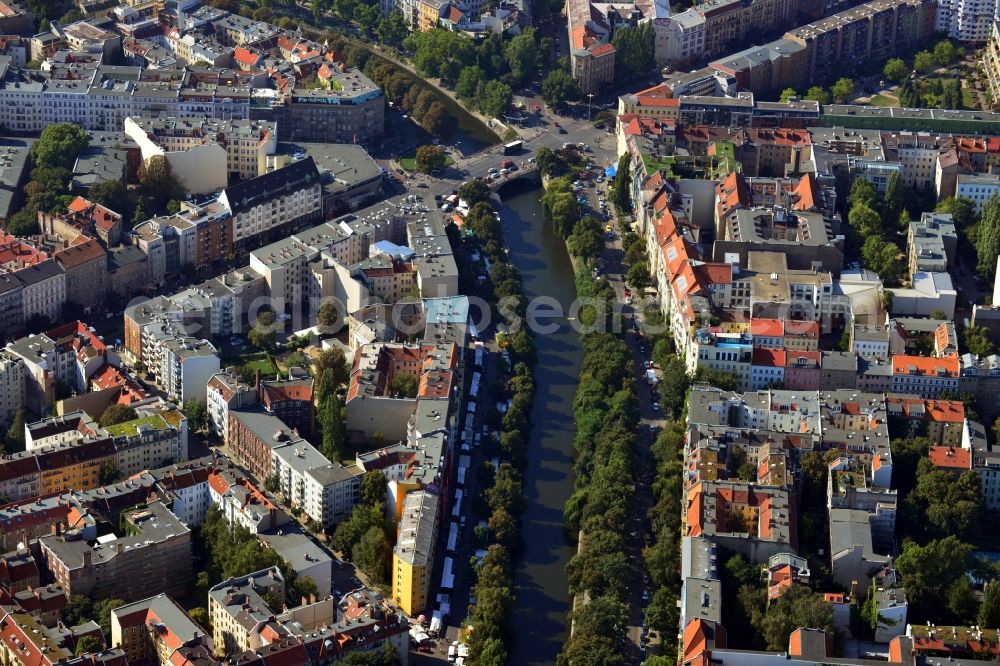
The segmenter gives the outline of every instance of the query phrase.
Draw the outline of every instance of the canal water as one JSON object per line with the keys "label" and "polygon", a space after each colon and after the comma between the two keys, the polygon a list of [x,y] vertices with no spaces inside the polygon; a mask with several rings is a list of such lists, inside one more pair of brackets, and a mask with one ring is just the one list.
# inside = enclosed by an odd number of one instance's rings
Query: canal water
{"label": "canal water", "polygon": [[[566,538],[563,520],[563,506],[573,490],[572,462],[574,429],[572,408],[582,355],[577,332],[562,318],[555,333],[535,336],[539,361],[535,370],[536,390],[525,482],[528,508],[522,520],[522,536],[525,546],[516,571],[517,605],[513,620],[515,639],[509,647],[510,663],[521,665],[552,665],[568,633],[569,597],[565,567],[574,550]],[[527,299],[545,296],[555,298],[567,313],[575,295],[574,274],[565,244],[544,222],[539,187],[515,182],[504,189],[501,220],[512,263],[520,270]]]}

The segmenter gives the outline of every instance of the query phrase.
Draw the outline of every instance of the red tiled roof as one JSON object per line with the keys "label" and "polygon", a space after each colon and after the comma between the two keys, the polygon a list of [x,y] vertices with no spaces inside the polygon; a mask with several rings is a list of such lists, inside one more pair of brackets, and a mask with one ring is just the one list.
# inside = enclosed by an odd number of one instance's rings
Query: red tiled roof
{"label": "red tiled roof", "polygon": [[781,368],[785,367],[785,352],[780,349],[766,349],[762,347],[756,347],[753,351],[753,364],[773,368]]}
{"label": "red tiled roof", "polygon": [[949,326],[947,322],[940,324],[934,331],[936,349],[940,351],[948,348],[950,344]]}
{"label": "red tiled roof", "polygon": [[675,98],[643,97],[636,100],[639,107],[679,107],[679,99]]}
{"label": "red tiled roof", "polygon": [[748,132],[753,143],[767,143],[777,145],[794,146],[807,145],[811,143],[809,132],[802,130],[783,128],[750,128]]}
{"label": "red tiled roof", "polygon": [[106,252],[97,240],[92,238],[86,238],[78,244],[74,244],[55,253],[54,258],[64,269],[75,268],[92,261],[96,261],[106,258]]}
{"label": "red tiled roof", "polygon": [[736,172],[732,172],[725,180],[716,186],[716,194],[717,208],[722,216],[736,208],[744,208],[749,206],[751,202],[750,192],[743,177]]}
{"label": "red tiled roof", "polygon": [[819,198],[814,178],[811,173],[807,173],[800,178],[793,191],[796,198],[792,206],[795,210],[806,211],[818,209],[816,203]]}
{"label": "red tiled roof", "polygon": [[946,400],[930,399],[924,401],[925,411],[926,416],[929,420],[937,422],[963,423],[966,415],[964,403],[958,400]]}
{"label": "red tiled roof", "polygon": [[97,227],[105,231],[109,231],[113,226],[121,220],[121,215],[99,204],[93,203],[81,196],[77,196],[67,207],[69,212],[74,213],[80,213],[90,208],[90,215]]}
{"label": "red tiled roof", "polygon": [[609,43],[605,43],[590,49],[591,54],[595,57],[600,57],[612,54],[616,51],[615,47]]}
{"label": "red tiled roof", "polygon": [[[939,376],[953,378],[958,377],[959,371],[959,360],[957,356],[953,356],[945,358],[938,358],[907,355],[892,355],[892,375],[907,375],[911,374],[935,377]],[[911,367],[916,371],[911,373]]]}
{"label": "red tiled roof", "polygon": [[786,351],[786,367],[790,367],[794,366],[819,368],[821,363],[822,353],[817,351]]}
{"label": "red tiled roof", "polygon": [[796,337],[819,338],[819,323],[814,321],[784,320],[783,324],[784,328],[784,335],[787,337]]}
{"label": "red tiled roof", "polygon": [[48,259],[48,254],[27,243],[23,242],[16,237],[0,231],[0,264],[7,264],[16,261],[17,267],[34,265]]}
{"label": "red tiled roof", "polygon": [[698,264],[695,268],[700,282],[706,285],[719,284],[730,284],[732,281],[732,267],[730,264],[717,262]]}
{"label": "red tiled roof", "polygon": [[243,47],[238,47],[234,53],[234,59],[238,62],[250,66],[256,65],[260,58],[260,56]]}
{"label": "red tiled roof", "polygon": [[271,384],[264,382],[261,386],[261,399],[266,405],[286,401],[311,402],[313,397],[313,389],[311,384],[302,383],[290,384],[281,383],[277,384]]}
{"label": "red tiled roof", "polygon": [[928,455],[931,462],[935,467],[950,469],[972,469],[972,453],[970,449],[941,446],[930,446]]}
{"label": "red tiled roof", "polygon": [[784,332],[783,322],[776,319],[756,318],[751,321],[750,327],[752,336],[773,337],[782,337]]}

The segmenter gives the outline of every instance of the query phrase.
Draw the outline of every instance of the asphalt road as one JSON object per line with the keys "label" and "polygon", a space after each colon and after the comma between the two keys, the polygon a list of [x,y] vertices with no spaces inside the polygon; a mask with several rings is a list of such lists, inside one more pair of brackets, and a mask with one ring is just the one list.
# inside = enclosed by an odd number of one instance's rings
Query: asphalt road
{"label": "asphalt road", "polygon": [[[535,156],[538,149],[543,145],[553,149],[560,149],[564,143],[586,144],[592,152],[586,153],[601,170],[616,161],[616,137],[602,129],[597,129],[587,120],[585,111],[582,118],[555,115],[550,110],[542,109],[534,126],[521,130],[523,149],[516,155],[504,156],[502,145],[493,146],[467,156],[459,153],[453,146],[443,144],[455,162],[434,176],[421,174],[397,173],[401,168],[395,160],[381,160],[380,164],[392,173],[394,178],[402,182],[402,187],[422,195],[448,194],[467,180],[488,175],[490,168],[498,168],[503,160],[510,159],[520,164]],[[566,132],[560,133],[556,123]],[[399,188],[399,183],[392,183],[392,187]],[[390,111],[391,115],[399,112]],[[516,171],[512,178],[518,176]]]}

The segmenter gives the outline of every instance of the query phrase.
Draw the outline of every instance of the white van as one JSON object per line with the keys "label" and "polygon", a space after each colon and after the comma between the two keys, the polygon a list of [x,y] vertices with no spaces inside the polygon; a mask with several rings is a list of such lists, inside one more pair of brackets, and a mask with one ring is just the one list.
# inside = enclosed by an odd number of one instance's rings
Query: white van
{"label": "white van", "polygon": [[456,644],[451,644],[448,649],[448,661],[451,663],[455,663],[456,660],[457,646]]}

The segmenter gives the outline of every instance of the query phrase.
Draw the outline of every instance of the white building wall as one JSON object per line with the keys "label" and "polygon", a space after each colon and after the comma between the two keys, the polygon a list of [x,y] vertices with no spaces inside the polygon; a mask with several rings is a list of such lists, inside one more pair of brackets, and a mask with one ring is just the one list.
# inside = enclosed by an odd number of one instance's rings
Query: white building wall
{"label": "white building wall", "polygon": [[181,360],[181,401],[186,402],[193,399],[205,402],[207,383],[212,376],[220,371],[220,360],[216,354],[189,357]]}
{"label": "white building wall", "polygon": [[11,422],[18,408],[25,404],[25,366],[23,360],[14,357],[10,357],[0,352],[0,425],[5,426]]}

